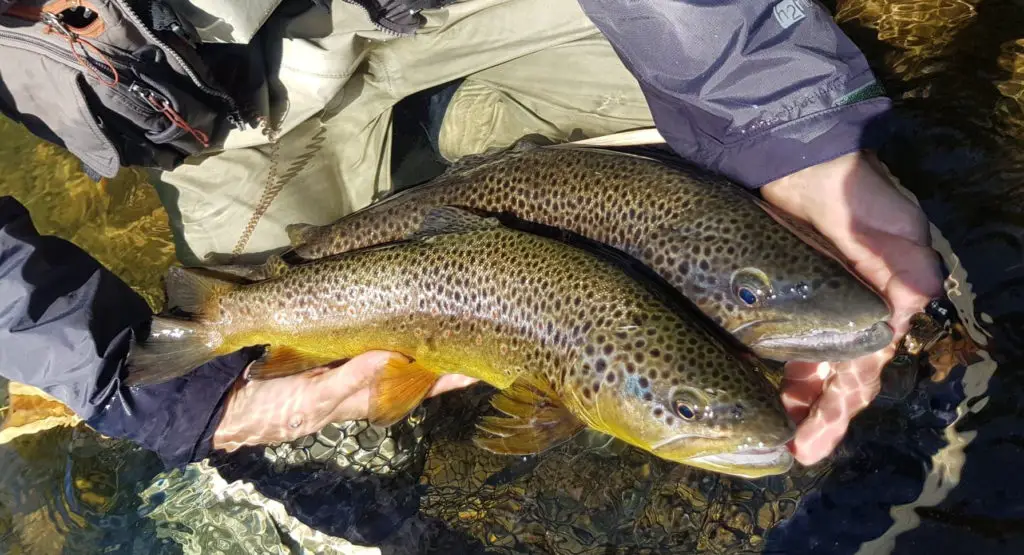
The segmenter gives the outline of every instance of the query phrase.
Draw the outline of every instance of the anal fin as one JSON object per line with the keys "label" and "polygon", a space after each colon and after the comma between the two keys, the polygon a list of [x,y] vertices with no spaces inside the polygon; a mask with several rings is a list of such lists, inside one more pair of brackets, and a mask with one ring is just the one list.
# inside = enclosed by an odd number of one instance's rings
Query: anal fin
{"label": "anal fin", "polygon": [[517,382],[492,398],[492,406],[508,416],[489,416],[482,418],[477,427],[480,432],[475,436],[474,441],[479,447],[495,453],[514,455],[527,455],[541,452],[569,440],[586,426],[566,408],[549,394],[522,382]]}
{"label": "anal fin", "polygon": [[249,371],[249,375],[252,379],[263,380],[285,377],[323,366],[335,361],[333,358],[307,352],[285,345],[276,345],[268,347],[264,357],[254,362]]}
{"label": "anal fin", "polygon": [[368,419],[371,423],[381,426],[389,426],[397,422],[418,406],[428,394],[441,376],[403,357],[393,356],[378,376],[371,390]]}
{"label": "anal fin", "polygon": [[193,315],[202,320],[205,314],[220,297],[238,286],[237,284],[211,276],[204,270],[200,268],[186,268],[178,266],[172,266],[167,271],[165,278],[165,285],[167,297],[167,309],[178,309]]}

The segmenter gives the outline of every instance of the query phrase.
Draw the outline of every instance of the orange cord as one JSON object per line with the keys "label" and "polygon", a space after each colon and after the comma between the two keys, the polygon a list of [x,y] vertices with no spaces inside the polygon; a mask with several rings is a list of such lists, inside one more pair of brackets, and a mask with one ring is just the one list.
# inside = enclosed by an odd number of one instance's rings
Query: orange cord
{"label": "orange cord", "polygon": [[169,104],[149,93],[145,98],[152,106],[166,117],[176,126],[187,131],[202,144],[204,148],[209,146],[209,138],[205,133],[189,125],[180,114],[173,110]]}
{"label": "orange cord", "polygon": [[[56,32],[65,36],[68,41],[72,53],[81,66],[102,84],[111,88],[116,87],[120,82],[120,75],[110,59],[97,47],[89,41],[80,37],[69,30],[49,24],[45,32]],[[163,115],[174,125],[189,132],[204,148],[209,147],[209,138],[203,131],[194,128],[166,102],[156,97],[151,93],[144,98],[150,105]],[[105,66],[110,69],[113,79],[107,79],[86,60],[89,55],[89,48],[93,51]],[[77,49],[76,45],[81,45],[81,54]]]}

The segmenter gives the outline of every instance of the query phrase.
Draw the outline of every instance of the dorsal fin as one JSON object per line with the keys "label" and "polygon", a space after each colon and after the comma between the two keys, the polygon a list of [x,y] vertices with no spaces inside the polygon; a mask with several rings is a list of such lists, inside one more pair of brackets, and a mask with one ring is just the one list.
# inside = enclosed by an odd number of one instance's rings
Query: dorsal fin
{"label": "dorsal fin", "polygon": [[286,225],[285,230],[292,248],[298,247],[308,242],[312,234],[320,227],[312,224],[297,223],[297,224]]}
{"label": "dorsal fin", "polygon": [[484,217],[465,209],[453,206],[440,206],[430,210],[424,217],[418,230],[409,235],[409,239],[420,239],[432,236],[480,231],[493,229],[501,225],[497,219],[492,217]]}
{"label": "dorsal fin", "polygon": [[554,144],[551,140],[539,134],[533,134],[522,137],[509,146],[501,146],[489,148],[483,152],[474,154],[468,154],[448,163],[447,167],[440,177],[444,177],[470,170],[474,170],[495,162],[500,162],[518,153],[528,152],[544,146]]}
{"label": "dorsal fin", "polygon": [[237,287],[233,283],[202,274],[198,269],[175,266],[169,269],[165,278],[165,285],[167,296],[167,310],[178,309],[201,319],[212,301]]}

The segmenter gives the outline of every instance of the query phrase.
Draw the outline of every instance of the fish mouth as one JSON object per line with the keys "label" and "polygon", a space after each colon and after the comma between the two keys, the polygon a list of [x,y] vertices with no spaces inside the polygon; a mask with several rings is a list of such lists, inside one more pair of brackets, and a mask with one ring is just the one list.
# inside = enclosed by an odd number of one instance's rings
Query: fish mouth
{"label": "fish mouth", "polygon": [[[853,331],[823,330],[793,334],[767,333],[759,335],[760,330],[780,320],[760,320],[744,324],[733,332],[740,340],[746,342],[758,356],[778,361],[837,362],[854,359],[873,353],[890,344],[894,334],[887,322],[879,320],[869,327]],[[744,341],[744,337],[757,338],[752,341]]]}
{"label": "fish mouth", "polygon": [[652,446],[651,450],[655,455],[683,464],[715,472],[746,478],[754,478],[785,473],[792,467],[794,460],[785,444],[793,436],[790,432],[784,440],[769,447],[761,443],[756,445],[735,447],[731,450],[721,449],[723,439],[700,438],[695,436],[685,435],[673,437]]}
{"label": "fish mouth", "polygon": [[729,474],[745,478],[755,478],[786,473],[792,468],[794,458],[784,444],[776,447],[766,448],[754,448],[725,453],[701,456],[688,459],[686,464],[712,471]]}

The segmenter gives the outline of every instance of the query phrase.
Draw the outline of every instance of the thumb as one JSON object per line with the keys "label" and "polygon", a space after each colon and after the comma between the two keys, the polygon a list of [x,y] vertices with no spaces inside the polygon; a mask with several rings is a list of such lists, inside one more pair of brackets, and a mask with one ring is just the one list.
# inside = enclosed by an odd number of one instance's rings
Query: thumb
{"label": "thumb", "polygon": [[329,369],[317,377],[321,382],[322,386],[334,389],[352,390],[369,387],[376,376],[383,371],[389,362],[396,358],[403,361],[408,360],[400,354],[382,350],[376,350],[359,354],[340,365]]}

